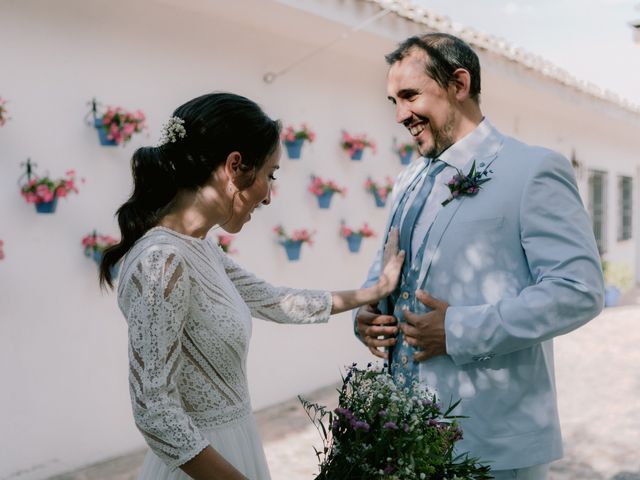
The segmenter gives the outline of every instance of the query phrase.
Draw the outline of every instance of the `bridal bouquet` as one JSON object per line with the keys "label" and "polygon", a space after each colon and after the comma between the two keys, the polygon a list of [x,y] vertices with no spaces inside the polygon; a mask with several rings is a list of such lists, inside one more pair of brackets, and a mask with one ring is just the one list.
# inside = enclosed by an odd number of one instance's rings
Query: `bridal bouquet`
{"label": "bridal bouquet", "polygon": [[453,404],[443,412],[433,393],[416,382],[409,388],[398,388],[388,373],[369,364],[366,369],[359,369],[354,363],[348,370],[339,393],[339,406],[331,412],[323,406],[300,399],[309,417],[320,433],[323,443],[322,450],[315,449],[319,462],[320,472],[316,480],[348,479],[353,480],[441,480],[450,479],[481,480],[490,479],[489,468],[466,454],[454,455],[454,444],[463,437],[455,416],[450,414],[458,403]]}

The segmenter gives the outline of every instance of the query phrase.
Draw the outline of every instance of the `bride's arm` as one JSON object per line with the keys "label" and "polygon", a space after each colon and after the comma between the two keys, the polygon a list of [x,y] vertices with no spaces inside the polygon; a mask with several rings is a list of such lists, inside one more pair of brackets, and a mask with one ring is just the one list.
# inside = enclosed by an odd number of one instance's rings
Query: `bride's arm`
{"label": "bride's arm", "polygon": [[223,255],[225,272],[255,317],[280,323],[319,323],[328,321],[330,315],[335,314],[367,304],[374,303],[390,294],[396,287],[404,258],[404,252],[398,252],[398,238],[397,229],[390,233],[384,253],[384,268],[377,283],[369,287],[356,290],[332,292],[320,290],[297,289],[284,287],[276,287],[256,277],[242,268],[226,255]]}
{"label": "bride's arm", "polygon": [[209,446],[202,451],[192,459],[180,466],[180,469],[195,480],[249,480],[235,468],[216,451],[213,447]]}
{"label": "bride's arm", "polygon": [[331,314],[336,314],[365,305],[376,303],[393,292],[397,285],[405,255],[404,251],[398,252],[398,230],[395,228],[390,231],[383,255],[383,270],[376,284],[372,286],[353,290],[331,292],[332,298],[332,305]]}

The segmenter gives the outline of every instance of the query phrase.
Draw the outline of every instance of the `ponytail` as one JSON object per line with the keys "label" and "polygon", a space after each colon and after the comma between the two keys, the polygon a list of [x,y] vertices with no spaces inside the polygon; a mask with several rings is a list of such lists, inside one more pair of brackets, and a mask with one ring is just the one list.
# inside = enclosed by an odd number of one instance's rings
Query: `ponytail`
{"label": "ponytail", "polygon": [[135,152],[132,158],[132,171],[134,184],[133,192],[127,201],[117,210],[116,214],[121,234],[121,239],[119,243],[107,248],[104,252],[100,266],[99,280],[102,287],[106,286],[113,288],[112,268],[148,230],[157,225],[176,195],[178,187],[173,174],[172,162],[165,159],[162,147],[142,147]]}

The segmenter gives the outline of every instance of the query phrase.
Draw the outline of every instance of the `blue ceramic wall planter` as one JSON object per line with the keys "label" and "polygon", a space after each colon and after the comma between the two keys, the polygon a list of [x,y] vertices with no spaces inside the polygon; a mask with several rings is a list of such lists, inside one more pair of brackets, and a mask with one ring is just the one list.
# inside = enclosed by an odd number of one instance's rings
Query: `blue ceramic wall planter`
{"label": "blue ceramic wall planter", "polygon": [[287,152],[288,158],[292,160],[296,160],[301,158],[301,153],[304,140],[303,138],[299,138],[292,142],[288,141],[285,141],[285,145]]}
{"label": "blue ceramic wall planter", "polygon": [[285,249],[286,254],[289,261],[298,261],[300,257],[302,241],[287,240],[282,243]]}

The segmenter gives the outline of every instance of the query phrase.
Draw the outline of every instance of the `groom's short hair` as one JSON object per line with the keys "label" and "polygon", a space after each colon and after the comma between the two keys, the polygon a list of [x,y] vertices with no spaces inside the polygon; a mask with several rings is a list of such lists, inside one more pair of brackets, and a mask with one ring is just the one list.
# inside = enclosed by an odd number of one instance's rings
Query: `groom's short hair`
{"label": "groom's short hair", "polygon": [[442,88],[446,88],[453,79],[453,74],[456,69],[462,68],[468,71],[471,79],[470,90],[470,97],[478,104],[481,87],[480,63],[477,55],[470,46],[458,37],[444,33],[431,33],[420,36],[413,36],[406,39],[392,52],[384,57],[390,66],[401,60],[413,49],[423,50],[427,55],[425,73],[436,81]]}

